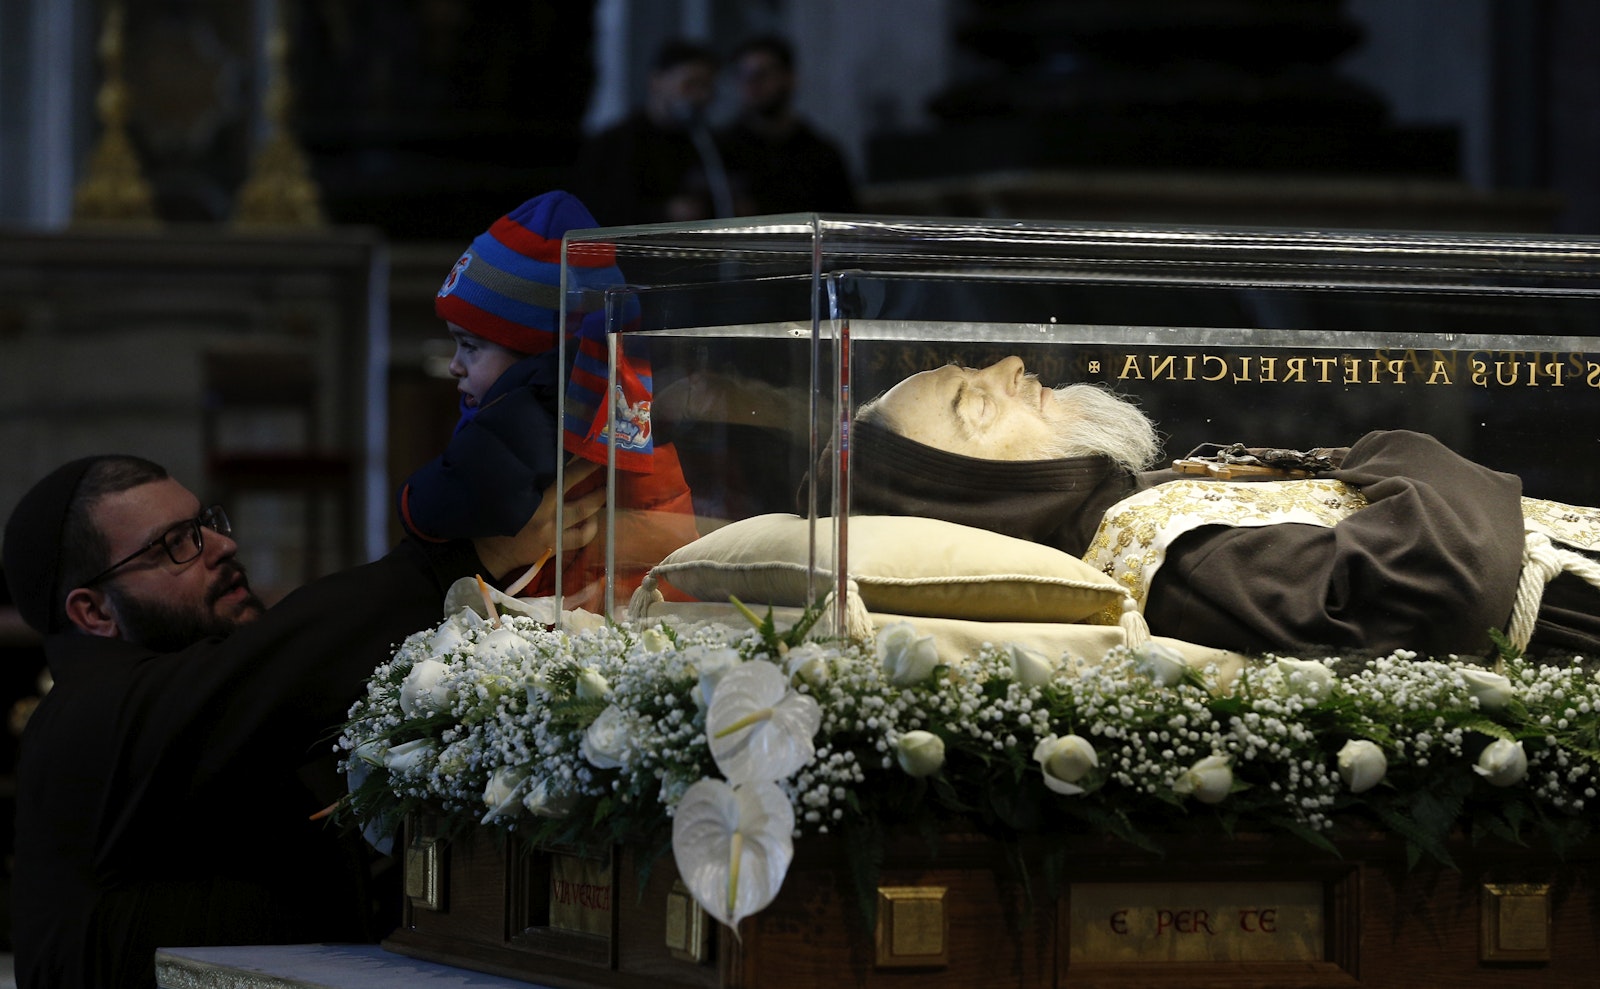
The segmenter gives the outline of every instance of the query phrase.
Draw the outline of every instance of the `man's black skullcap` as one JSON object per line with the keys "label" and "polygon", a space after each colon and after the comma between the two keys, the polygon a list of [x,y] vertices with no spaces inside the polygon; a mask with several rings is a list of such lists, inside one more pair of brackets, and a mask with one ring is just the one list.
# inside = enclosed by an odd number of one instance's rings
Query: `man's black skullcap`
{"label": "man's black skullcap", "polygon": [[56,469],[35,484],[16,505],[5,527],[3,549],[0,554],[6,580],[14,603],[29,626],[45,635],[61,631],[66,627],[65,616],[53,597],[60,575],[63,536],[68,508],[79,485],[88,471],[106,456],[91,456],[72,461]]}

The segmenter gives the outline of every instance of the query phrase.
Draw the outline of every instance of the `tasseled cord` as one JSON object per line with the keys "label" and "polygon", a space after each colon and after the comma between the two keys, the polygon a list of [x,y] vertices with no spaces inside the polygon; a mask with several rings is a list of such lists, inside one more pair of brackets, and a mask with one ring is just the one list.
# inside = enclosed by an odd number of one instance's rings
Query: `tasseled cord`
{"label": "tasseled cord", "polygon": [[627,617],[630,622],[640,624],[646,620],[651,609],[654,605],[663,601],[664,597],[658,588],[658,581],[653,571],[648,573],[630,598]]}
{"label": "tasseled cord", "polygon": [[1555,546],[1547,536],[1539,532],[1529,530],[1526,534],[1521,575],[1508,632],[1510,643],[1519,650],[1525,650],[1532,638],[1545,586],[1562,572],[1570,572],[1596,587],[1600,587],[1600,565],[1581,553]]}
{"label": "tasseled cord", "polygon": [[1139,609],[1137,601],[1130,592],[1125,591],[1118,623],[1124,634],[1126,647],[1131,651],[1136,651],[1151,642],[1151,634],[1147,623]]}

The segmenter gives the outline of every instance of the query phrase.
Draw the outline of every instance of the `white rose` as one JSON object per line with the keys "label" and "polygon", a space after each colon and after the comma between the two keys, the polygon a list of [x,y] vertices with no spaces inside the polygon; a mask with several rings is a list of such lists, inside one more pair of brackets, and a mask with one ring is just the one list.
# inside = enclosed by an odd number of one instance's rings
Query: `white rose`
{"label": "white rose", "polygon": [[1465,669],[1460,671],[1470,694],[1477,699],[1480,710],[1487,712],[1497,712],[1504,709],[1513,695],[1513,687],[1511,681],[1504,676],[1487,670],[1473,669]]}
{"label": "white rose", "polygon": [[1057,667],[1058,662],[1038,652],[1024,648],[1015,644],[1008,644],[1007,651],[1013,679],[1025,686],[1032,687],[1040,687],[1049,683]]}
{"label": "white rose", "polygon": [[1314,703],[1319,702],[1331,692],[1335,679],[1333,672],[1326,664],[1317,661],[1281,658],[1277,662],[1277,669],[1282,674],[1285,691]]}
{"label": "white rose", "polygon": [[609,683],[604,676],[591,667],[584,667],[579,672],[576,678],[575,685],[576,697],[581,700],[596,701],[609,699],[611,692]]}
{"label": "white rose", "polygon": [[487,782],[483,798],[488,809],[482,819],[482,823],[487,823],[497,817],[514,815],[521,805],[518,795],[523,784],[528,778],[529,772],[526,768],[503,766],[495,770]]}
{"label": "white rose", "polygon": [[1162,686],[1171,687],[1182,681],[1188,669],[1188,665],[1181,654],[1169,647],[1151,640],[1133,653],[1136,670]]}
{"label": "white rose", "polygon": [[944,763],[945,747],[943,740],[935,734],[922,730],[913,730],[900,736],[897,742],[897,759],[902,769],[909,775],[915,777],[925,777],[938,771]]}
{"label": "white rose", "polygon": [[919,635],[911,623],[897,622],[886,626],[878,632],[876,643],[877,656],[892,685],[903,687],[914,685],[928,679],[939,662],[937,650],[931,635]]}
{"label": "white rose", "polygon": [[789,650],[784,661],[784,672],[793,680],[802,680],[814,686],[820,686],[828,681],[831,674],[827,652],[815,643],[807,642]]}
{"label": "white rose", "polygon": [[399,701],[402,712],[408,719],[446,711],[450,703],[450,691],[441,681],[448,668],[441,662],[431,659],[424,659],[414,665],[401,683]]}
{"label": "white rose", "polygon": [[1098,756],[1092,745],[1085,739],[1075,734],[1059,737],[1052,734],[1047,736],[1036,745],[1033,757],[1040,765],[1046,786],[1054,792],[1065,795],[1078,795],[1086,791],[1077,784],[1098,766]]}
{"label": "white rose", "polygon": [[617,768],[621,766],[627,743],[626,735],[627,727],[622,710],[613,704],[607,707],[588,727],[580,744],[580,752],[587,761],[599,768]]}
{"label": "white rose", "polygon": [[685,654],[699,674],[698,688],[692,695],[698,709],[703,711],[708,708],[717,684],[726,672],[740,664],[741,658],[735,649],[723,647],[719,648],[695,647]]}
{"label": "white rose", "polygon": [[1379,783],[1386,776],[1387,762],[1381,747],[1367,739],[1353,739],[1346,742],[1337,755],[1337,763],[1339,774],[1352,793],[1362,793]]}
{"label": "white rose", "polygon": [[537,816],[551,818],[561,818],[568,815],[577,802],[576,794],[552,792],[546,780],[536,781],[522,801],[523,808]]}
{"label": "white rose", "polygon": [[1514,742],[1503,739],[1497,739],[1484,749],[1474,767],[1475,772],[1484,777],[1489,784],[1499,787],[1511,786],[1523,780],[1527,771],[1527,758],[1521,741]]}
{"label": "white rose", "polygon": [[392,774],[400,776],[419,776],[437,751],[436,743],[430,739],[417,739],[388,749],[383,756],[383,765]]}
{"label": "white rose", "polygon": [[352,760],[372,766],[381,766],[385,764],[385,757],[389,747],[387,739],[371,739],[358,744],[352,752]]}
{"label": "white rose", "polygon": [[1223,800],[1231,790],[1233,782],[1230,756],[1214,754],[1199,761],[1181,775],[1174,783],[1174,791],[1182,795],[1191,795],[1203,803],[1214,804]]}
{"label": "white rose", "polygon": [[460,649],[465,642],[460,623],[453,619],[445,622],[434,631],[429,638],[426,651],[434,656],[443,656],[448,655]]}
{"label": "white rose", "polygon": [[528,644],[521,634],[509,624],[502,624],[499,628],[494,628],[479,636],[475,648],[476,655],[483,661],[508,665],[515,665],[516,661],[527,652]]}
{"label": "white rose", "polygon": [[643,631],[640,635],[637,648],[648,653],[659,653],[667,651],[672,648],[672,639],[658,626],[654,626]]}

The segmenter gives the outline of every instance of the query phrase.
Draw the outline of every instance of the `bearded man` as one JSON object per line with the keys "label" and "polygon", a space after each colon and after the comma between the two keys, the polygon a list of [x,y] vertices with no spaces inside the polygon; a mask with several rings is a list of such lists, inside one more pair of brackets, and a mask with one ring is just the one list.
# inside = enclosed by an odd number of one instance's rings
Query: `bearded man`
{"label": "bearded man", "polygon": [[1369,433],[1347,449],[1319,451],[1325,469],[1306,479],[1241,485],[1151,468],[1160,448],[1155,427],[1136,406],[1094,385],[1044,388],[1016,356],[982,369],[948,366],[912,375],[860,410],[851,429],[851,512],[931,516],[1051,545],[1101,567],[1134,593],[1153,633],[1241,652],[1318,649],[1488,655],[1491,629],[1508,630],[1515,645],[1593,654],[1600,649],[1600,567],[1592,556],[1600,512],[1523,498],[1520,479],[1465,460],[1425,434],[1397,430]]}
{"label": "bearded man", "polygon": [[[251,591],[225,512],[202,503],[160,466],[138,457],[100,456],[70,462],[43,478],[19,501],[4,530],[4,573],[21,616],[41,634],[54,685],[29,720],[19,756],[13,917],[18,985],[56,989],[154,986],[153,952],[160,946],[372,940],[379,934],[365,887],[368,867],[359,848],[310,816],[342,791],[328,739],[393,643],[438,620],[446,589],[463,575],[504,575],[537,558],[554,535],[548,514],[537,515],[518,536],[426,545],[408,540],[377,562],[319,580],[267,610]],[[567,548],[591,538],[602,494],[568,502]]]}

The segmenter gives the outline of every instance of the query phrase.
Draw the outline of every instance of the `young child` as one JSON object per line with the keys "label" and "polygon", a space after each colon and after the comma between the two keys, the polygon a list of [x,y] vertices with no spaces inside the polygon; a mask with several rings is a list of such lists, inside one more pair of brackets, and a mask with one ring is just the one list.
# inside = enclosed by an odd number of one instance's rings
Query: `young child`
{"label": "young child", "polygon": [[[637,358],[626,363],[610,428],[606,427],[604,322],[597,291],[583,292],[588,311],[570,312],[567,328],[568,377],[566,429],[556,418],[563,376],[558,357],[562,237],[570,230],[598,226],[581,201],[556,190],[526,201],[478,236],[456,262],[436,295],[435,308],[457,346],[449,371],[457,380],[462,415],[443,454],[411,475],[398,494],[400,518],[407,531],[425,541],[515,533],[538,511],[553,522],[557,462],[566,453],[582,459],[567,468],[567,550],[576,542],[589,543],[564,561],[564,591],[580,599],[563,602],[567,608],[597,604],[582,592],[604,574],[604,547],[570,530],[600,505],[592,490],[603,485],[604,473],[584,463],[605,464],[613,436],[617,445],[619,526],[630,524],[628,547],[649,546],[628,573],[620,563],[616,601],[625,602],[649,565],[695,537],[690,492],[671,444],[654,445],[648,427],[650,389],[647,365]],[[623,282],[610,251],[587,251],[569,261],[569,289],[598,289]],[[554,594],[554,564],[548,564],[522,595]]]}

